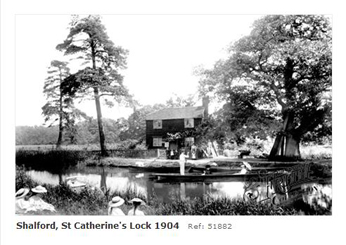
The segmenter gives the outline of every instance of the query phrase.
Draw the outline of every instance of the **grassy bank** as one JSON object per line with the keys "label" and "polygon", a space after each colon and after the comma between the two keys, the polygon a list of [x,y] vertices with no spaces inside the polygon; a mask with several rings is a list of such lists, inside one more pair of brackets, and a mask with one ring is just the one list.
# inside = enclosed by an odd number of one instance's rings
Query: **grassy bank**
{"label": "grassy bank", "polygon": [[[246,202],[242,200],[233,200],[226,198],[218,198],[207,196],[203,198],[197,198],[190,200],[181,200],[177,197],[172,197],[172,203],[163,203],[154,197],[148,201],[145,196],[133,188],[129,188],[123,191],[113,192],[107,191],[103,194],[96,190],[89,189],[85,189],[79,193],[72,191],[68,186],[64,184],[56,186],[38,183],[32,180],[25,172],[24,168],[17,168],[16,175],[16,190],[23,187],[32,188],[39,184],[47,188],[48,193],[44,195],[43,199],[54,206],[57,211],[56,213],[39,212],[34,214],[55,215],[107,215],[107,205],[113,196],[120,196],[125,200],[125,204],[121,207],[125,214],[132,208],[128,201],[135,197],[139,197],[147,203],[141,209],[148,215],[297,215],[302,214],[299,208],[286,208],[263,204]],[[328,210],[310,210],[308,214],[329,214]]]}

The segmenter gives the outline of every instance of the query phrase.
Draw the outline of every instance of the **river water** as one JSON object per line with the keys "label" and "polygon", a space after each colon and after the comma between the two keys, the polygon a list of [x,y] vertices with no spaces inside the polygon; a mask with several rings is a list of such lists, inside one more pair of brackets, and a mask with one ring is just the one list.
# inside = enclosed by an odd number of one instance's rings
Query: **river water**
{"label": "river water", "polygon": [[[69,177],[78,176],[78,179],[92,186],[98,187],[102,190],[108,189],[112,192],[115,191],[122,192],[131,189],[142,196],[144,196],[149,200],[155,197],[158,201],[168,203],[175,199],[192,199],[198,197],[213,196],[224,197],[261,202],[270,202],[276,204],[286,202],[297,197],[297,194],[293,197],[288,194],[282,195],[277,194],[271,184],[266,182],[260,182],[250,183],[242,181],[203,183],[158,183],[150,179],[148,172],[141,172],[137,169],[131,168],[87,167],[72,167],[59,175],[44,171],[30,170],[26,172],[36,181],[46,184],[57,185]],[[321,184],[312,182],[299,185],[298,197],[313,208],[321,208],[331,210],[332,190],[332,184]]]}

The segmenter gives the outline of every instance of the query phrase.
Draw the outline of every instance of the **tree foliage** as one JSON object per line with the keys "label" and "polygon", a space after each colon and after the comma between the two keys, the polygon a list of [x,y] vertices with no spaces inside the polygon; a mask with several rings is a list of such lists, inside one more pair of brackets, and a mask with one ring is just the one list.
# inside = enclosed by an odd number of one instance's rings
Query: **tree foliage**
{"label": "tree foliage", "polygon": [[128,51],[119,46],[115,46],[113,42],[109,38],[99,16],[89,16],[79,20],[74,20],[71,25],[69,34],[63,43],[57,45],[57,49],[64,52],[65,55],[74,55],[79,54],[78,59],[83,61],[85,68],[80,70],[69,78],[64,85],[65,91],[73,94],[77,92],[83,96],[90,95],[94,96],[93,89],[97,87],[100,93],[98,97],[107,96],[112,96],[114,100],[119,102],[129,98],[128,90],[123,84],[123,76],[118,72],[126,67],[126,59]]}
{"label": "tree foliage", "polygon": [[[57,45],[57,49],[64,52],[65,55],[72,55],[83,61],[84,68],[68,77],[63,85],[63,92],[71,95],[75,94],[83,98],[90,97],[95,98],[101,151],[104,156],[106,154],[105,141],[105,137],[102,120],[101,106],[100,102],[102,97],[104,103],[109,106],[114,106],[113,101],[120,102],[131,102],[131,97],[127,89],[123,83],[123,77],[119,70],[126,68],[126,59],[128,51],[116,45],[112,42],[107,34],[105,26],[101,22],[101,17],[92,15],[81,19],[74,17],[70,24],[70,31],[63,43]],[[106,96],[111,96],[111,100],[104,98]]]}
{"label": "tree foliage", "polygon": [[57,61],[59,60],[53,60],[48,70],[48,76],[45,81],[44,85],[43,92],[46,96],[47,100],[46,104],[42,108],[42,113],[45,118],[45,123],[49,123],[49,127],[58,122],[59,127],[59,131],[57,143],[56,144],[59,148],[63,139],[63,131],[66,130],[70,131],[72,133],[76,119],[83,117],[86,117],[85,113],[74,107],[73,98],[63,93],[62,89],[62,85],[64,81],[70,74],[70,70],[67,62]]}
{"label": "tree foliage", "polygon": [[52,145],[56,144],[56,142],[58,135],[59,131],[58,126],[47,127],[41,126],[16,126],[16,145],[48,145],[46,144]]}
{"label": "tree foliage", "polygon": [[70,70],[67,65],[67,62],[63,62],[54,60],[48,69],[48,76],[45,81],[43,91],[44,95],[45,94],[48,101],[42,108],[42,113],[45,117],[45,122],[51,121],[51,120],[55,121],[59,120],[59,116],[62,108],[66,109],[69,108],[71,101],[69,98],[64,97],[60,90],[61,84],[65,78],[69,76]]}
{"label": "tree foliage", "polygon": [[216,112],[214,116],[216,125],[214,126],[219,132],[217,135],[227,141],[231,139],[236,141],[239,144],[243,143],[246,138],[256,138],[265,139],[269,136],[274,136],[275,132],[279,126],[278,113],[271,107],[263,105],[265,95],[256,91],[251,89],[247,86],[235,86],[228,94],[229,97],[224,104],[221,109]]}
{"label": "tree foliage", "polygon": [[[330,113],[331,107],[324,99],[325,94],[331,90],[332,64],[331,41],[331,30],[329,19],[323,16],[309,15],[292,15],[282,16],[277,15],[273,16],[266,16],[254,22],[252,32],[232,44],[229,49],[229,57],[216,63],[213,69],[200,72],[201,78],[200,87],[202,93],[213,93],[220,99],[225,99],[229,103],[232,99],[230,93],[240,86],[247,85],[251,91],[263,97],[257,101],[256,108],[261,110],[265,105],[269,108],[279,108],[283,124],[280,135],[286,137],[285,150],[279,154],[290,156],[299,156],[299,142],[303,135],[314,130],[322,124],[326,114]],[[280,143],[273,147],[279,147]]]}
{"label": "tree foliage", "polygon": [[146,105],[142,106],[138,105],[140,107],[134,109],[133,113],[129,116],[127,120],[125,120],[126,125],[126,130],[125,130],[120,134],[120,138],[123,140],[132,139],[143,141],[145,137],[146,131],[146,116],[151,113],[162,109],[168,107],[162,104],[155,104],[153,105]]}
{"label": "tree foliage", "polygon": [[185,97],[179,96],[175,94],[173,94],[170,99],[169,98],[166,102],[166,106],[169,107],[177,108],[182,107],[187,107],[194,106],[195,102],[194,101],[194,96],[195,95],[191,94]]}
{"label": "tree foliage", "polygon": [[[56,143],[56,139],[58,136],[59,130],[58,126],[47,127],[41,126],[16,126],[16,145],[51,145]],[[95,145],[99,142],[98,125],[96,119],[88,118],[88,119],[74,123],[74,130],[64,130],[62,140],[62,145]],[[121,142],[120,135],[123,131],[127,129],[126,119],[122,118],[116,120],[104,118],[104,130],[107,135],[106,142],[108,144],[112,144]]]}

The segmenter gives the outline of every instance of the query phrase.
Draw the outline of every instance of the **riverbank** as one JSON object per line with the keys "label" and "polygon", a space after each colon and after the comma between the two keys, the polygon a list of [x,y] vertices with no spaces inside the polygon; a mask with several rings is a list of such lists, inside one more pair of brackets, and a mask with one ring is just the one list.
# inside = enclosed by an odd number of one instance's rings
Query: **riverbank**
{"label": "riverbank", "polygon": [[[332,161],[328,159],[326,160],[303,161],[291,162],[286,162],[268,161],[264,159],[248,158],[244,159],[221,157],[217,158],[213,158],[196,160],[188,160],[185,166],[185,172],[189,172],[202,171],[207,165],[211,165],[211,171],[221,173],[235,173],[240,172],[244,161],[248,162],[252,167],[251,174],[257,174],[263,171],[275,172],[284,170],[289,171],[295,167],[293,166],[308,164],[309,175],[321,183],[331,183],[332,177]],[[93,160],[87,160],[80,163],[79,167],[95,168],[99,167],[114,168],[129,168],[133,169],[132,171],[155,173],[171,174],[180,172],[179,160],[153,159],[136,159],[122,158],[108,157],[103,159]]]}
{"label": "riverbank", "polygon": [[[185,166],[186,168],[193,167],[204,167],[207,165],[222,167],[228,167],[231,169],[239,169],[244,161],[248,162],[252,167],[279,167],[288,168],[297,164],[306,164],[310,163],[316,168],[323,168],[323,171],[331,173],[332,165],[332,159],[318,160],[307,160],[303,161],[289,162],[269,161],[265,159],[251,158],[241,159],[237,158],[221,157],[215,158],[208,158],[196,160],[187,160]],[[155,170],[161,169],[161,173],[166,169],[167,171],[179,168],[179,160],[159,159],[155,158],[151,159],[128,158],[110,157],[105,157],[107,158],[95,159],[90,158],[78,164],[83,165],[89,167],[129,167],[146,169]]]}
{"label": "riverbank", "polygon": [[[331,159],[321,160],[289,161],[291,162],[275,161],[269,161],[265,159],[251,158],[241,159],[237,158],[221,157],[215,158],[208,158],[196,160],[187,160],[187,166],[200,166],[211,165],[215,163],[219,166],[240,165],[244,160],[254,166],[263,166],[265,165],[270,166],[287,165],[291,165],[303,163],[312,163],[323,165],[331,165],[332,161]],[[179,167],[179,160],[161,159],[154,158],[150,159],[131,158],[109,157],[98,159],[88,159],[83,163],[87,166],[98,166],[121,167]]]}

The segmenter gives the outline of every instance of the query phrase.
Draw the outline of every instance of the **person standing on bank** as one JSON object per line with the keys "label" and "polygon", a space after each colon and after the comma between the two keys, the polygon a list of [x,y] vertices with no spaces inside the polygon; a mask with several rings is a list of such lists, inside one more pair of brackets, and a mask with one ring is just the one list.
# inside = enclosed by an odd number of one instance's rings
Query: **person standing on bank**
{"label": "person standing on bank", "polygon": [[112,198],[112,199],[108,204],[108,215],[115,216],[125,216],[124,212],[120,209],[120,206],[123,205],[124,201],[125,200],[118,196],[116,196]]}
{"label": "person standing on bank", "polygon": [[188,155],[185,155],[185,152],[183,148],[181,151],[181,153],[179,157],[180,170],[180,174],[183,175],[185,174],[185,167],[186,161],[186,157],[188,157]]}
{"label": "person standing on bank", "polygon": [[128,212],[128,216],[145,216],[145,213],[143,211],[139,210],[139,206],[143,204],[145,204],[144,201],[138,198],[134,198],[128,202],[133,204],[133,208]]}

